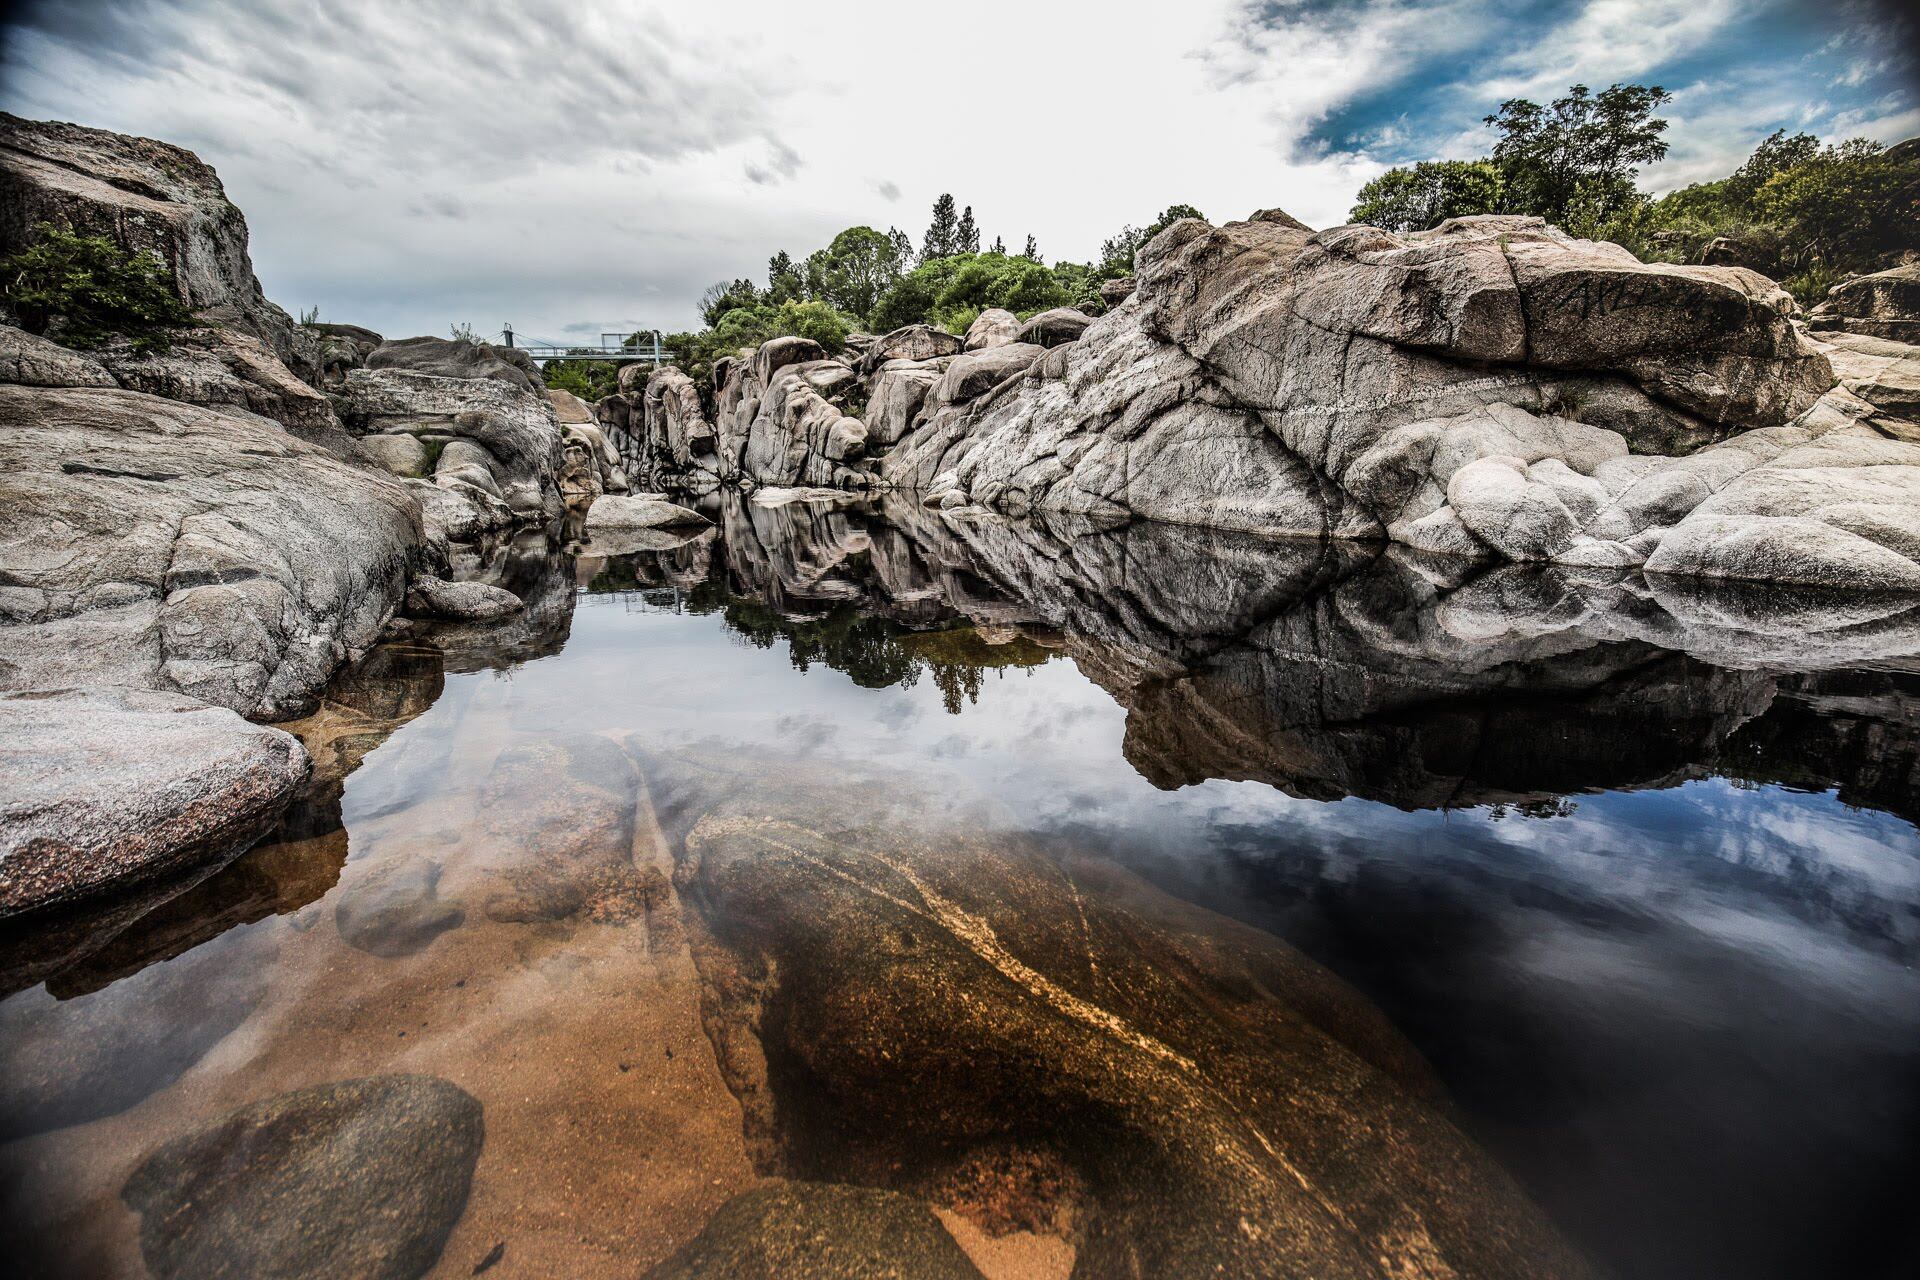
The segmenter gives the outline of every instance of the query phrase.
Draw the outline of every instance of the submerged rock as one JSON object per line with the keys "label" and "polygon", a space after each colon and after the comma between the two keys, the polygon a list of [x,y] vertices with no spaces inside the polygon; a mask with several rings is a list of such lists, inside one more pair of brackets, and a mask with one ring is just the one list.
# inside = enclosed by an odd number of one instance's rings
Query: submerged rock
{"label": "submerged rock", "polygon": [[1167,898],[1106,862],[996,834],[951,797],[920,796],[898,778],[857,777],[829,786],[768,762],[680,755],[652,766],[655,807],[684,848],[675,882],[708,931],[696,945],[708,1025],[763,1172],[946,1194],[956,1212],[1044,1221],[1074,1223],[1079,1274],[1389,1276],[1412,1258],[1435,1274],[1580,1277],[1588,1271],[1506,1176],[1457,1129],[1424,1063],[1364,999],[1277,939]]}
{"label": "submerged rock", "polygon": [[906,1280],[979,1280],[981,1274],[925,1204],[886,1190],[793,1181],[747,1191],[724,1204],[695,1239],[647,1273],[648,1280]]}
{"label": "submerged rock", "polygon": [[93,895],[198,865],[229,860],[265,833],[309,774],[309,758],[297,739],[277,729],[249,724],[233,712],[179,694],[111,687],[0,695],[0,917]]}
{"label": "submerged rock", "polygon": [[305,711],[336,667],[370,647],[399,603],[410,561],[422,537],[416,505],[399,482],[339,459],[253,414],[205,408],[127,391],[0,386],[0,649],[0,672],[13,687],[46,689],[85,684],[115,684],[176,690],[255,718],[282,718]]}
{"label": "submerged rock", "polygon": [[322,1085],[266,1099],[162,1146],[143,1161],[122,1189],[122,1198],[140,1217],[140,1248],[148,1270],[160,1280],[212,1277],[351,1276],[380,1280],[415,1280],[434,1265],[452,1228],[463,1214],[485,1133],[480,1102],[446,1080],[420,1075],[389,1075]]}

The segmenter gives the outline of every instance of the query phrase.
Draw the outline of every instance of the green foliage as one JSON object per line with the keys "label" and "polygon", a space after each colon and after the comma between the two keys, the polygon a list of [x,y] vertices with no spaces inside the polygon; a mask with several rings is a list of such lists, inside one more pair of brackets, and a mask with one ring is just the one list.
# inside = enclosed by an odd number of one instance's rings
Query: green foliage
{"label": "green foliage", "polygon": [[454,340],[475,343],[482,343],[485,339],[475,331],[470,322],[459,322],[450,326],[450,335]]}
{"label": "green foliage", "polygon": [[885,332],[906,324],[928,322],[961,334],[982,309],[1000,307],[1025,317],[1075,300],[1053,270],[1024,257],[987,253],[957,254],[926,261],[899,279],[877,302],[870,318],[875,332]]}
{"label": "green foliage", "polygon": [[95,348],[114,335],[127,336],[137,351],[166,351],[171,344],[171,330],[192,326],[197,322],[177,293],[172,271],[153,254],[129,252],[107,237],[71,234],[43,221],[33,226],[34,243],[0,264],[5,282],[5,299],[28,332],[53,335],[70,347]]}
{"label": "green foliage", "polygon": [[1350,221],[1400,232],[1423,231],[1451,218],[1497,211],[1503,204],[1504,182],[1500,169],[1490,161],[1423,161],[1409,168],[1393,168],[1363,186],[1349,215]]}
{"label": "green foliage", "polygon": [[1133,273],[1136,254],[1140,247],[1173,223],[1186,218],[1205,220],[1204,215],[1192,205],[1176,204],[1165,209],[1155,221],[1144,229],[1128,225],[1102,243],[1101,260],[1096,269],[1103,279],[1112,279]]}
{"label": "green foliage", "polygon": [[960,251],[958,240],[958,221],[954,199],[950,193],[942,193],[933,206],[932,219],[923,239],[920,257],[923,262],[947,256]]}
{"label": "green foliage", "polygon": [[319,323],[320,313],[319,305],[301,310],[298,322],[302,327],[310,327]]}
{"label": "green foliage", "polygon": [[901,256],[897,239],[860,225],[841,231],[828,246],[810,257],[807,275],[811,296],[846,314],[864,318],[870,314],[879,298],[911,265]]}
{"label": "green foliage", "polygon": [[716,325],[727,312],[736,308],[751,307],[762,302],[762,298],[750,280],[742,278],[727,282],[717,282],[705,291],[700,301],[700,307],[703,320],[709,327]]}
{"label": "green foliage", "polygon": [[1637,167],[1663,159],[1669,147],[1662,137],[1668,123],[1654,114],[1672,95],[1659,86],[1616,84],[1596,95],[1579,83],[1546,108],[1525,99],[1510,99],[1484,120],[1502,133],[1491,157],[1503,179],[1505,211],[1537,215],[1564,227],[1579,221],[1597,226],[1643,198],[1633,185]]}
{"label": "green foliage", "polygon": [[846,338],[857,322],[821,301],[786,302],[775,305],[759,302],[727,309],[713,326],[698,333],[682,333],[665,336],[663,344],[678,365],[694,380],[704,395],[710,395],[713,362],[783,335],[811,338],[832,354],[844,349]]}
{"label": "green foliage", "polygon": [[543,381],[546,388],[565,390],[591,403],[617,392],[619,366],[611,362],[602,361],[554,359],[546,362],[542,368]]}

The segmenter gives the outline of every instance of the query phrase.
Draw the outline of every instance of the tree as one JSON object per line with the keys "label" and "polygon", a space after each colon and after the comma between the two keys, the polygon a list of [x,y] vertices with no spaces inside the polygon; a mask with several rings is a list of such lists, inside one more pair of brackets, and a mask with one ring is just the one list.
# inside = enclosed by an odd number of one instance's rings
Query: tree
{"label": "tree", "polygon": [[950,193],[943,193],[933,204],[932,220],[924,237],[920,256],[923,261],[949,256],[958,251],[957,240],[957,219],[954,199]]}
{"label": "tree", "polygon": [[1739,207],[1749,204],[1764,184],[1775,175],[1795,168],[1815,158],[1820,152],[1820,142],[1814,135],[1803,133],[1787,136],[1785,129],[1777,129],[1760,143],[1746,162],[1722,183],[1727,201]]}
{"label": "tree", "polygon": [[787,301],[801,300],[805,292],[805,281],[801,271],[796,266],[788,253],[783,250],[774,254],[769,260],[767,289],[764,296],[768,302],[776,304]]}
{"label": "tree", "polygon": [[67,346],[96,347],[115,334],[130,337],[136,351],[166,351],[171,343],[171,330],[195,325],[195,317],[179,296],[172,270],[156,254],[130,251],[107,237],[75,235],[44,221],[33,226],[34,243],[0,264],[5,297],[25,330],[40,335],[52,329]]}
{"label": "tree", "polygon": [[1099,270],[1110,279],[1129,274],[1134,270],[1135,255],[1140,247],[1173,223],[1189,217],[1204,221],[1204,215],[1194,206],[1183,204],[1174,204],[1165,209],[1155,221],[1144,229],[1128,225],[1102,243]]}
{"label": "tree", "polygon": [[965,209],[958,222],[955,235],[955,252],[978,253],[980,249],[980,233],[975,222],[970,204]]}
{"label": "tree", "polygon": [[997,235],[991,250],[992,253],[1005,256],[1005,246],[1002,237]]}
{"label": "tree", "polygon": [[1662,87],[1616,84],[1596,95],[1578,83],[1547,108],[1526,99],[1510,99],[1484,121],[1502,133],[1491,158],[1502,174],[1507,211],[1538,215],[1557,224],[1598,224],[1643,198],[1633,184],[1637,167],[1663,159],[1669,146],[1661,137],[1668,123],[1653,113],[1672,98]]}
{"label": "tree", "polygon": [[914,256],[911,238],[898,228],[889,227],[888,237],[894,249],[895,255],[904,270],[912,264]]}
{"label": "tree", "polygon": [[1027,234],[1025,246],[1020,256],[1034,262],[1041,261],[1036,239],[1032,234]]}
{"label": "tree", "polygon": [[750,280],[742,278],[730,282],[724,281],[713,284],[703,293],[700,303],[702,318],[709,327],[714,326],[726,312],[741,307],[751,307],[760,301],[760,295]]}
{"label": "tree", "polygon": [[1872,270],[1880,257],[1920,249],[1920,159],[1890,158],[1878,143],[1860,137],[1826,147],[1801,163],[1772,175],[1757,190],[1752,203],[1762,217],[1779,225],[1793,249],[1790,265],[1802,270],[1817,262],[1837,271]]}
{"label": "tree", "polygon": [[1428,229],[1450,218],[1500,211],[1504,184],[1500,170],[1490,161],[1422,161],[1409,168],[1393,168],[1363,186],[1349,215],[1350,222],[1375,226],[1399,233]]}
{"label": "tree", "polygon": [[818,261],[819,286],[814,295],[843,312],[864,319],[869,316],[882,293],[896,281],[909,265],[900,258],[897,239],[868,227],[860,226],[841,231],[827,248],[814,256]]}

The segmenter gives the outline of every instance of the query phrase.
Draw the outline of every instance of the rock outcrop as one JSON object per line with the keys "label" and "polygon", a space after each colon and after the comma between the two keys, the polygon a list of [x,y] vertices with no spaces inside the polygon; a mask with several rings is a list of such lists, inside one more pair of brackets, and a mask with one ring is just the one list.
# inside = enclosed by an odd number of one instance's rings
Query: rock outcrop
{"label": "rock outcrop", "polygon": [[1910,343],[1920,343],[1920,265],[1909,265],[1851,279],[1835,286],[1809,316],[1810,327],[1816,330],[1830,329]]}
{"label": "rock outcrop", "polygon": [[0,113],[0,258],[30,243],[33,226],[44,221],[70,231],[108,236],[130,251],[156,253],[170,266],[182,300],[205,320],[252,335],[299,375],[317,375],[318,342],[265,297],[249,259],[247,225],[211,168],[189,151],[161,142],[58,122],[29,121]]}
{"label": "rock outcrop", "polygon": [[0,917],[135,885],[199,865],[228,861],[261,837],[283,811],[309,771],[308,755],[291,734],[246,722],[233,712],[178,694],[111,686],[99,688],[0,694]]}
{"label": "rock outcrop", "polygon": [[[560,482],[566,442],[546,394],[532,390],[524,369],[498,356],[504,348],[426,338],[386,344],[375,350],[367,368],[349,370],[335,396],[348,431],[365,440],[368,452],[403,476],[431,466],[431,482],[415,481],[430,530],[440,542],[472,542],[517,526],[544,526],[558,519],[563,503]],[[408,437],[425,452],[422,460]]]}
{"label": "rock outcrop", "polygon": [[417,506],[399,482],[295,439],[274,422],[241,411],[209,409],[122,390],[0,386],[0,676],[16,690],[114,684],[181,692],[254,718],[282,718],[308,710],[335,669],[370,646],[396,610],[422,533]]}

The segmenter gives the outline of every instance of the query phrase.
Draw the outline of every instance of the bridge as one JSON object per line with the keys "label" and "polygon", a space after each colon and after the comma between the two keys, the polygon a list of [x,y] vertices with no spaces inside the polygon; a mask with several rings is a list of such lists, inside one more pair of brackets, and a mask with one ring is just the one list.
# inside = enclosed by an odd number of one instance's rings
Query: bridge
{"label": "bridge", "polygon": [[518,333],[507,323],[499,336],[500,344],[524,351],[535,361],[543,364],[550,360],[574,360],[628,363],[643,362],[660,365],[672,357],[662,348],[660,331],[601,333],[597,346],[578,343],[559,343]]}

